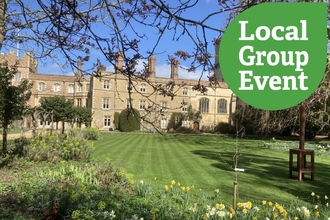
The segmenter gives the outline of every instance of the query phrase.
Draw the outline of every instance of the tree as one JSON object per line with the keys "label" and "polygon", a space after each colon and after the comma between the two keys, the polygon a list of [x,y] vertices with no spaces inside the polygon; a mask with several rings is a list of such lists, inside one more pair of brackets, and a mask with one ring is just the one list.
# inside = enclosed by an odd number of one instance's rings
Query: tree
{"label": "tree", "polygon": [[174,131],[181,127],[182,127],[182,121],[184,121],[187,117],[187,115],[186,115],[181,112],[173,112],[171,115],[171,116],[168,123],[168,129],[173,129]]}
{"label": "tree", "polygon": [[128,108],[122,111],[119,116],[119,130],[123,132],[130,132],[138,130],[140,130],[140,120],[141,120],[139,111],[133,108],[130,109]]}
{"label": "tree", "polygon": [[195,122],[199,122],[202,118],[202,116],[199,111],[197,111],[193,109],[192,108],[191,104],[190,104],[187,109],[187,112],[188,120]]}
{"label": "tree", "polygon": [[119,117],[120,113],[119,112],[115,112],[114,115],[114,122],[113,122],[115,126],[115,129],[118,129],[119,127]]}
{"label": "tree", "polygon": [[[173,89],[173,82],[169,81],[169,85],[165,88],[148,79],[150,72],[148,65],[142,70],[138,71],[137,66],[140,60],[146,60],[152,54],[165,53],[161,47],[163,38],[172,38],[174,43],[181,40],[192,43],[188,52],[180,48],[174,53],[168,53],[168,63],[179,59],[178,65],[189,71],[201,70],[202,74],[211,76],[218,67],[214,66],[214,47],[211,40],[220,35],[223,31],[218,23],[218,16],[224,12],[232,10],[232,5],[228,5],[224,2],[219,2],[219,8],[214,8],[213,12],[204,15],[194,20],[185,11],[198,10],[198,0],[179,1],[169,4],[163,0],[115,0],[110,2],[106,0],[92,0],[88,1],[78,0],[70,0],[66,1],[58,0],[47,1],[39,0],[30,3],[19,0],[5,0],[0,2],[0,49],[13,49],[19,42],[21,50],[31,51],[41,63],[50,58],[52,62],[64,67],[71,67],[74,72],[78,69],[84,74],[90,74],[91,70],[105,62],[107,67],[111,63],[116,72],[126,76],[129,83],[135,80],[143,80],[152,87],[155,92],[166,96],[175,97],[176,93]],[[207,91],[206,87],[198,82],[193,88],[204,93]],[[102,61],[91,56],[91,51],[97,51],[103,55]],[[77,64],[77,60],[93,63],[93,65],[80,67]],[[123,67],[116,67],[115,62],[119,55],[123,60]],[[139,48],[142,41],[148,42],[148,48]],[[65,57],[66,61],[62,64],[57,57]],[[151,35],[156,35],[155,39],[151,40]],[[180,61],[188,63],[181,66]],[[98,71],[91,73],[97,76]],[[128,91],[130,99],[132,94]]]}
{"label": "tree", "polygon": [[40,106],[39,111],[48,112],[52,112],[53,121],[56,123],[56,129],[58,129],[58,122],[62,122],[62,131],[60,132],[64,133],[65,126],[65,122],[71,122],[74,116],[73,107],[73,103],[69,100],[65,100],[67,99],[63,96],[54,96],[50,97],[42,97],[40,100]]}
{"label": "tree", "polygon": [[[234,115],[234,119],[238,125],[242,127],[250,133],[261,133],[265,134],[274,133],[282,133],[282,132],[290,134],[294,132],[300,132],[300,130],[306,130],[304,133],[307,138],[313,138],[318,132],[328,130],[330,123],[329,111],[328,107],[330,91],[330,67],[329,69],[330,62],[329,51],[328,54],[328,58],[325,57],[326,65],[325,73],[323,79],[318,88],[311,96],[301,103],[291,108],[278,111],[267,111],[255,108],[246,104],[239,99],[236,106],[236,111]],[[240,0],[238,3],[238,7],[231,11],[228,21],[228,23],[237,15],[247,9],[257,4],[268,2],[275,2],[268,0],[264,1],[256,0]],[[299,112],[303,110],[306,114],[306,119],[305,129],[300,126],[300,116]],[[328,42],[330,42],[330,29],[328,25]],[[309,0],[303,0],[299,2],[312,2]],[[328,13],[328,24],[330,17],[330,13]],[[283,2],[283,0],[278,0],[277,2]]]}
{"label": "tree", "polygon": [[26,80],[22,80],[20,84],[16,86],[12,85],[11,81],[16,73],[16,69],[14,68],[10,69],[6,64],[1,64],[0,69],[0,122],[2,127],[3,133],[2,150],[2,154],[5,154],[7,151],[7,133],[9,125],[15,120],[22,120],[22,117],[29,107],[27,103],[31,95],[31,90],[32,84]]}
{"label": "tree", "polygon": [[73,113],[74,117],[72,118],[76,119],[72,122],[76,122],[79,128],[80,127],[81,127],[83,123],[87,127],[88,125],[89,127],[92,120],[92,112],[90,108],[83,107],[79,106],[74,106],[73,109]]}

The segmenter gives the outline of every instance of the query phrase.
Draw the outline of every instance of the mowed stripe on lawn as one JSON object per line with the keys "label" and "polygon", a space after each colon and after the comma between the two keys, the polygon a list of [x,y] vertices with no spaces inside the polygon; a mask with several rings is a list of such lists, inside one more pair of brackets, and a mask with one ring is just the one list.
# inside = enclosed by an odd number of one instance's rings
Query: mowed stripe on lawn
{"label": "mowed stripe on lawn", "polygon": [[[98,161],[102,161],[108,157],[118,166],[124,166],[128,173],[132,173],[136,180],[152,181],[157,178],[157,182],[162,184],[169,183],[173,179],[180,182],[185,185],[194,185],[198,187],[211,189],[220,184],[217,172],[217,168],[212,167],[212,161],[194,153],[197,150],[211,150],[209,146],[200,145],[193,140],[185,141],[180,137],[171,136],[169,135],[165,136],[150,134],[105,134],[94,144],[98,147],[92,157]],[[198,139],[198,137],[193,137]]]}
{"label": "mowed stripe on lawn", "polygon": [[[232,166],[236,145],[236,139],[214,135],[168,135],[133,133],[129,134],[121,133],[102,134],[99,140],[94,142],[96,149],[92,156],[93,161],[102,162],[109,157],[113,163],[120,167],[125,166],[127,173],[134,174],[134,179],[138,181],[142,180],[163,187],[170,184],[171,180],[179,182],[184,186],[190,186],[194,185],[197,190],[201,188],[205,192],[213,192],[216,188],[220,189],[221,199],[228,202],[232,201],[233,185],[235,178],[235,172],[227,167],[225,162]],[[317,157],[317,170],[316,181],[305,181],[299,182],[288,178],[288,152],[278,151],[271,149],[261,148],[264,141],[260,140],[247,140],[241,139],[238,144],[240,149],[238,167],[245,168],[246,172],[240,173],[238,178],[239,186],[239,195],[247,199],[258,199],[273,200],[276,194],[276,202],[290,201],[295,198],[309,196],[312,191],[321,195],[328,193],[330,179],[329,175],[330,166],[328,157]]]}

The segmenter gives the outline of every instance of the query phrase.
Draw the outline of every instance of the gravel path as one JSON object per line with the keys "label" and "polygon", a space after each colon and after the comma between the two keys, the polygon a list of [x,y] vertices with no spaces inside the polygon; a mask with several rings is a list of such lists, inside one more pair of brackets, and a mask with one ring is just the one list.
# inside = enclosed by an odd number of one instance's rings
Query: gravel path
{"label": "gravel path", "polygon": [[[20,133],[15,133],[17,134],[8,134],[8,135],[7,139],[10,140],[15,139],[20,137]],[[28,138],[32,137],[32,130],[28,130],[30,131],[26,131],[24,134],[24,136]],[[2,140],[2,134],[0,134],[0,140]]]}

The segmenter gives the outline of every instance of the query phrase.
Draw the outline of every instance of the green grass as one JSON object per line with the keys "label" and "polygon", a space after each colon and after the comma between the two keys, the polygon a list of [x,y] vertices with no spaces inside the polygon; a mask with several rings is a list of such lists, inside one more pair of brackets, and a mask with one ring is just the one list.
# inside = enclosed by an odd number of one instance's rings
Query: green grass
{"label": "green grass", "polygon": [[[162,187],[174,180],[186,186],[192,186],[203,191],[211,192],[219,187],[221,194],[221,199],[228,203],[232,202],[233,186],[235,179],[235,173],[225,163],[232,165],[236,146],[236,139],[221,136],[183,135],[135,134],[118,134],[103,134],[95,143],[96,150],[93,155],[93,160],[100,162],[110,158],[113,163],[120,167],[125,167],[128,173],[133,174],[136,181],[143,180]],[[301,182],[289,178],[289,152],[262,148],[264,141],[260,140],[239,140],[240,154],[238,168],[245,168],[245,173],[238,173],[239,200],[269,200],[281,203],[288,203],[297,197],[307,201],[312,191],[321,195],[329,195],[330,179],[330,162],[329,157],[321,156],[316,156],[316,168],[315,181],[305,181]]]}

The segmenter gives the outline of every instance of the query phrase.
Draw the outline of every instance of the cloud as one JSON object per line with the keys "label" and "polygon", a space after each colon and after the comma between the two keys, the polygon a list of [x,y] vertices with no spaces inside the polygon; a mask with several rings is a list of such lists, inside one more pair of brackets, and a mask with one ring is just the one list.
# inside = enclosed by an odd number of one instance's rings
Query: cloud
{"label": "cloud", "polygon": [[[202,70],[197,70],[194,72],[189,72],[183,68],[187,68],[188,67],[182,66],[184,67],[178,69],[178,78],[181,79],[187,79],[196,80],[200,79],[202,72]],[[161,64],[156,64],[156,76],[159,77],[166,78],[170,78],[171,74],[171,67],[169,64],[165,63]],[[147,63],[147,60],[140,60],[138,63],[136,70],[139,71],[143,70],[144,66],[143,67],[143,62]],[[111,65],[106,68],[106,70],[110,72],[114,72],[114,67]],[[203,73],[202,80],[208,80],[207,75],[207,73]]]}

